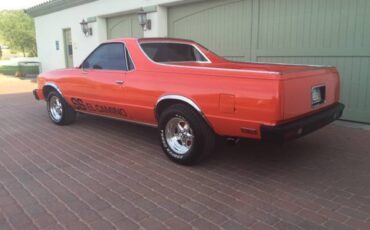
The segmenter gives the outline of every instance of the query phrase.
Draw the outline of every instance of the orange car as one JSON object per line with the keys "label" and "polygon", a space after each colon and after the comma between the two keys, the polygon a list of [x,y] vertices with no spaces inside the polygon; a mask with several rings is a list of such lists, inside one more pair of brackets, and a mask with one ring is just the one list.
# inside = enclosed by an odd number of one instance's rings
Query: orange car
{"label": "orange car", "polygon": [[37,100],[45,99],[47,103],[47,110],[51,119],[55,124],[62,125],[70,124],[75,120],[77,112],[92,114],[158,127],[162,147],[167,156],[177,163],[186,164],[194,163],[211,153],[215,144],[216,135],[235,138],[248,138],[273,141],[282,141],[302,136],[326,125],[340,117],[344,108],[343,104],[339,103],[339,76],[335,67],[233,62],[223,59],[197,43],[187,40],[160,38],[124,38],[107,41],[96,48],[83,62],[79,67],[52,71],[41,74],[38,78],[38,88],[33,92]]}

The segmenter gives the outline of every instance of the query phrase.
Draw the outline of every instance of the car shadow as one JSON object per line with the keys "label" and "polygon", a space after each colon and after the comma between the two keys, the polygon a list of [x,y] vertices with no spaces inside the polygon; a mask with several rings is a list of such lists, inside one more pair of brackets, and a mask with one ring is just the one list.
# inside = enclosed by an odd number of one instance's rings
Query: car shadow
{"label": "car shadow", "polygon": [[[256,165],[266,165],[267,163],[277,165],[283,166],[287,168],[292,168],[304,166],[306,161],[310,159],[320,158],[323,154],[312,150],[317,148],[322,149],[325,145],[324,140],[318,142],[308,136],[287,143],[279,144],[265,142],[247,139],[241,139],[239,143],[234,145],[228,144],[225,139],[219,138],[213,153],[207,160],[200,163],[199,165],[207,165],[211,166],[226,162],[235,166],[242,167],[249,165],[252,161]],[[159,146],[159,141],[157,129],[155,128],[117,120],[85,114],[80,114],[78,123],[90,123],[87,125],[101,125],[115,133],[115,135],[120,135],[120,133],[130,134],[132,137],[137,138],[151,144]]]}
{"label": "car shadow", "polygon": [[[360,158],[338,145],[338,139],[334,134],[347,128],[343,128],[333,124],[306,136],[283,144],[277,144],[245,139],[242,139],[238,144],[230,146],[224,142],[218,143],[214,152],[208,159],[196,165],[191,166],[190,170],[197,172],[201,172],[206,169],[212,169],[218,173],[225,171],[224,178],[231,180],[235,180],[236,175],[241,183],[250,183],[251,176],[257,178],[255,182],[259,183],[264,180],[273,181],[304,190],[320,189],[325,190],[329,187],[336,189],[341,189],[348,184],[356,184],[351,189],[363,195],[370,195],[370,191],[366,189],[364,181],[370,178],[370,170],[368,166],[369,158]],[[87,115],[81,115],[76,125],[99,126],[109,129],[112,134],[124,137],[128,135],[134,140],[147,143],[149,145],[153,146],[153,154],[161,154],[157,132],[155,128],[104,118]],[[342,142],[343,146],[349,145],[347,149],[354,149],[354,144],[345,137]],[[173,162],[165,162],[164,167],[168,167]],[[353,178],[359,178],[356,183]],[[359,130],[348,130],[354,132]]]}

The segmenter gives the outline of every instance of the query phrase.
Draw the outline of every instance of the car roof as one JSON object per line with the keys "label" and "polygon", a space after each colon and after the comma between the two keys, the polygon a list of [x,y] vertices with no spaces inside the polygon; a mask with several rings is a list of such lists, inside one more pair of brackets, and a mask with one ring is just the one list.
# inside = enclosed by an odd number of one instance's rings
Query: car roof
{"label": "car roof", "polygon": [[115,42],[134,41],[132,40],[140,42],[138,43],[145,42],[167,42],[165,41],[172,42],[179,42],[190,43],[194,43],[194,41],[185,39],[173,38],[158,37],[140,38],[124,37],[126,38],[117,38],[108,40],[103,43],[107,43]]}

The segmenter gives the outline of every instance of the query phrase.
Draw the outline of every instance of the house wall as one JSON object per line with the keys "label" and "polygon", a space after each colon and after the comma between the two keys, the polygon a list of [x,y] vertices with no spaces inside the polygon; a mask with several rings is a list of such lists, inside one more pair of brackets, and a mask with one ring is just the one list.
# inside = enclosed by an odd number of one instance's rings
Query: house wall
{"label": "house wall", "polygon": [[[102,0],[97,1],[41,16],[35,18],[36,34],[38,53],[39,58],[42,64],[41,70],[46,71],[65,67],[65,60],[63,42],[63,29],[67,28],[71,28],[73,46],[74,66],[78,66],[83,60],[98,44],[107,39],[106,18],[110,16],[137,12],[140,8],[145,7],[160,5],[155,12],[148,13],[148,18],[152,20],[152,30],[143,32],[145,37],[167,36],[167,11],[165,6],[170,5],[187,3],[190,0]],[[97,21],[89,24],[93,30],[93,36],[85,37],[81,30],[80,22],[90,17],[96,17]],[[59,41],[59,50],[56,49],[56,41]]]}

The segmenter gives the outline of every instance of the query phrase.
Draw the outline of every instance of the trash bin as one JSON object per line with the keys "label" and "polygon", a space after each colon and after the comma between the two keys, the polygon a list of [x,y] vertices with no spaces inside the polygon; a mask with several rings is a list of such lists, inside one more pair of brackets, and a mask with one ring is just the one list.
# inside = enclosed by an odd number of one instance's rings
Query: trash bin
{"label": "trash bin", "polygon": [[18,64],[19,68],[19,72],[22,77],[28,77],[32,78],[33,77],[37,77],[40,71],[39,72],[40,63],[38,62],[19,62]]}
{"label": "trash bin", "polygon": [[18,65],[3,65],[1,66],[0,67],[0,73],[6,75],[10,75],[14,76],[16,73],[20,71]]}

